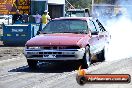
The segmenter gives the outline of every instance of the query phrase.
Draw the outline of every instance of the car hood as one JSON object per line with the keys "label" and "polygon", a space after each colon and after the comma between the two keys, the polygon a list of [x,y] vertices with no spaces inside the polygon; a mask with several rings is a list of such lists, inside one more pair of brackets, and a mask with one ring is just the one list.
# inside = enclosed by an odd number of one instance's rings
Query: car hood
{"label": "car hood", "polygon": [[80,41],[81,40],[87,35],[85,34],[76,34],[68,33],[65,33],[61,34],[45,34],[37,36],[33,38],[28,41],[27,40],[26,46],[46,46],[53,45],[51,46],[56,45],[63,45],[61,46],[65,45],[63,46],[68,45],[78,45],[78,44]]}

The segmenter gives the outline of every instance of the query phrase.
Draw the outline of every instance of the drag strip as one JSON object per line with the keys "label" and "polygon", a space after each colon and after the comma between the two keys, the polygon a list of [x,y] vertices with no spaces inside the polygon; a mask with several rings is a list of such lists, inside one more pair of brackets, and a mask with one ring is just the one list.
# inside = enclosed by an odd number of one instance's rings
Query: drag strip
{"label": "drag strip", "polygon": [[[12,56],[12,53],[6,53],[6,55],[7,56],[0,57],[0,88],[74,88],[72,87],[77,88],[132,88],[132,83],[126,84],[102,84],[104,83],[100,84],[96,83],[97,84],[85,84],[84,86],[80,86],[76,81],[76,76],[77,70],[76,72],[74,68],[74,64],[70,63],[64,63],[66,62],[60,63],[41,63],[37,64],[39,65],[37,69],[35,70],[30,70],[27,64],[26,59],[22,53],[23,48],[19,47],[13,48],[15,47],[11,48],[0,47],[2,52],[10,50],[14,51],[13,49],[18,52],[19,50],[20,54],[19,52],[16,57]],[[92,64],[87,70],[88,74],[128,74],[132,75],[132,67],[131,62],[132,64],[132,58],[125,58],[127,59],[123,59],[112,61],[100,62]],[[5,54],[1,53],[1,55],[5,55]],[[14,53],[16,53],[17,52],[12,52]],[[6,57],[8,58],[5,58]]]}

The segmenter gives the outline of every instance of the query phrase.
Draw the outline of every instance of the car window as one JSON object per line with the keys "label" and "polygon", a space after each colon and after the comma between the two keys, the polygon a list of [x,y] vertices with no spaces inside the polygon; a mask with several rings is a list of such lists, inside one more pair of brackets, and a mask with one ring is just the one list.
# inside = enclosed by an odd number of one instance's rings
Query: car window
{"label": "car window", "polygon": [[97,25],[98,23],[99,29],[101,32],[106,31],[104,27],[98,19],[96,21]]}
{"label": "car window", "polygon": [[89,23],[89,27],[92,32],[97,31],[97,29],[93,21],[90,20]]}
{"label": "car window", "polygon": [[97,20],[91,20],[93,21],[97,31],[99,32],[100,31],[100,27],[96,21]]}
{"label": "car window", "polygon": [[87,21],[81,20],[73,20],[75,19],[71,20],[72,19],[68,20],[53,20],[48,23],[43,30],[43,31],[48,32],[53,32],[57,33],[64,32],[78,32],[83,31],[81,32],[86,31],[88,30],[88,26]]}
{"label": "car window", "polygon": [[81,30],[79,31],[83,30],[87,30],[87,23],[84,21],[78,21],[74,20],[70,22],[70,29],[73,30]]}

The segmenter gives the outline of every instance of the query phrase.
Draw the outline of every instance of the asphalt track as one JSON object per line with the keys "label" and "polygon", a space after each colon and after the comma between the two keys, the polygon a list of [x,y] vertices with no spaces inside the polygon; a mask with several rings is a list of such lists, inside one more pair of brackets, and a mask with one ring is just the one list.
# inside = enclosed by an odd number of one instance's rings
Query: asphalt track
{"label": "asphalt track", "polygon": [[[70,63],[40,63],[38,68],[35,70],[30,70],[27,64],[26,59],[22,53],[24,48],[25,47],[6,47],[0,46],[0,88],[132,88],[132,82],[125,84],[118,83],[114,84],[104,83],[98,83],[86,84],[82,86],[76,83],[76,75],[77,73],[73,67],[74,64]],[[126,59],[115,60],[117,61],[103,62],[101,63],[99,62],[92,65],[87,70],[89,74],[128,74],[132,75],[132,58],[124,58]]]}

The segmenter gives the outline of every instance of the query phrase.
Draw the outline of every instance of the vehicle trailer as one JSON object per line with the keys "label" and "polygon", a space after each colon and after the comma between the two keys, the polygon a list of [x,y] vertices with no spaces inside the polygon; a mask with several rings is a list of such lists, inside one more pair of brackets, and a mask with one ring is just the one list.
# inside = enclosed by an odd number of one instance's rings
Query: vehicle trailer
{"label": "vehicle trailer", "polygon": [[84,8],[86,9],[71,9],[67,10],[65,16],[68,17],[90,17],[91,15],[88,8]]}
{"label": "vehicle trailer", "polygon": [[28,40],[37,35],[37,34],[39,30],[40,24],[34,24],[36,23],[32,24],[19,24],[7,25],[3,24],[3,29],[2,27],[3,31],[3,34],[1,38],[1,41],[3,41],[3,44],[6,45],[24,45],[26,42]]}

